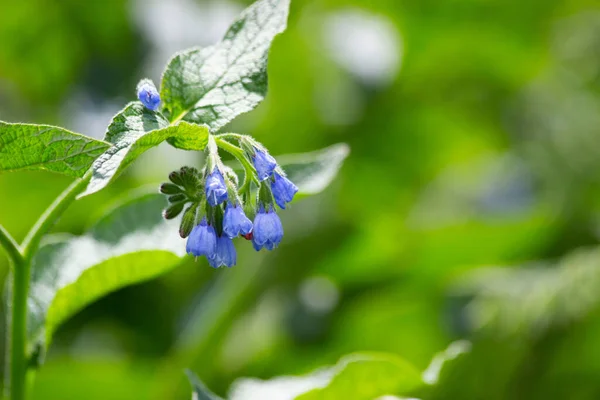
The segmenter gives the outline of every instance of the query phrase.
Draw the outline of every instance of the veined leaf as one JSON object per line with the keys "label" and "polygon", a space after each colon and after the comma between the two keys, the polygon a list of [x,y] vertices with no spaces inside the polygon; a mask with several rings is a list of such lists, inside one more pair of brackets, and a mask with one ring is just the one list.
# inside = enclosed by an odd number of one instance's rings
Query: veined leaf
{"label": "veined leaf", "polygon": [[163,220],[161,211],[165,204],[164,196],[157,194],[146,194],[117,207],[103,218],[84,236],[57,235],[49,237],[33,260],[28,303],[29,313],[28,325],[30,350],[34,350],[37,344],[49,343],[54,332],[61,323],[92,302],[111,292],[128,285],[153,278],[175,267],[185,254],[185,245],[177,233],[177,222]]}
{"label": "veined leaf", "polygon": [[341,143],[320,150],[308,153],[285,155],[277,157],[277,160],[287,174],[288,178],[298,186],[299,190],[298,195],[301,196],[310,195],[318,193],[325,189],[334,179],[346,158],[350,152],[349,145]]}
{"label": "veined leaf", "polygon": [[82,177],[92,164],[96,158],[108,148],[110,144],[57,127],[46,125],[39,125],[0,122],[0,171],[12,171],[24,169],[41,169],[60,173],[74,177]]}
{"label": "veined leaf", "polygon": [[94,193],[105,187],[131,163],[146,151],[166,140],[175,147],[187,150],[204,150],[208,141],[208,127],[189,123],[183,121],[171,126],[167,120],[159,113],[148,110],[139,102],[132,102],[123,110],[115,116],[107,131],[105,139],[113,145],[92,164],[93,174],[90,182],[85,192],[80,197]]}
{"label": "veined leaf", "polygon": [[[178,235],[178,220],[164,221],[161,214],[166,203],[163,195],[155,194],[146,194],[117,207],[95,225],[88,234],[78,237],[63,235],[51,236],[33,259],[30,295],[28,303],[30,318],[28,325],[31,350],[38,343],[49,343],[53,333],[60,324],[87,305],[107,294],[122,287],[155,277],[175,267],[185,254],[185,244]],[[313,194],[325,188],[333,179],[348,152],[347,145],[337,145],[323,150],[303,155],[283,156],[282,160],[289,159],[294,167],[291,179],[296,179],[303,195]]]}
{"label": "veined leaf", "polygon": [[263,381],[256,379],[242,379],[235,382],[232,388],[229,398],[233,400],[262,399],[295,400],[345,399],[362,400],[371,400],[380,396],[391,395],[403,395],[409,393],[423,385],[419,372],[413,365],[394,355],[378,353],[351,355],[343,358],[335,367],[321,370],[307,376],[291,377],[280,377],[267,381]]}
{"label": "veined leaf", "polygon": [[[282,155],[276,157],[278,163],[286,173],[288,178],[299,188],[295,201],[306,196],[317,194],[324,190],[333,180],[336,176],[350,152],[349,146],[344,143],[340,143],[315,151],[306,153]],[[232,166],[237,174],[240,181],[244,179],[244,172],[238,163]]]}
{"label": "veined leaf", "polygon": [[237,116],[251,110],[265,98],[267,91],[267,61],[269,49],[275,36],[286,29],[290,0],[259,0],[243,12],[241,16],[231,26],[221,42],[211,47],[187,50],[176,55],[170,62],[163,75],[161,94],[165,112],[171,121],[182,120],[206,124],[215,132]]}

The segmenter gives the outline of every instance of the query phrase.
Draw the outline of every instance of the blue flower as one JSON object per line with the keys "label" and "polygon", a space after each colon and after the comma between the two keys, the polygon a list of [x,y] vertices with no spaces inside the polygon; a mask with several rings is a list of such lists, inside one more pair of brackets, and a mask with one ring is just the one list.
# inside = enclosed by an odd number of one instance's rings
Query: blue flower
{"label": "blue flower", "polygon": [[264,181],[271,176],[277,166],[276,160],[269,154],[259,149],[255,149],[255,153],[252,158],[252,159],[260,181]]}
{"label": "blue flower", "polygon": [[154,84],[149,80],[142,80],[138,86],[137,90],[137,94],[138,98],[143,104],[148,109],[153,111],[157,110],[161,100],[158,92]]}
{"label": "blue flower", "polygon": [[225,235],[223,235],[217,238],[217,247],[216,254],[213,258],[209,258],[209,263],[213,268],[217,268],[223,266],[231,267],[235,265],[237,260],[237,256],[235,248],[231,239]]}
{"label": "blue flower", "polygon": [[225,184],[224,178],[218,168],[215,168],[212,173],[210,173],[206,179],[205,188],[205,192],[207,201],[209,205],[214,207],[218,205],[227,200],[227,188]]}
{"label": "blue flower", "polygon": [[283,228],[279,218],[271,205],[267,211],[261,206],[254,220],[253,237],[253,246],[257,251],[264,247],[270,250],[276,247],[281,241],[283,237]]}
{"label": "blue flower", "polygon": [[223,221],[223,231],[229,238],[233,238],[241,234],[246,235],[252,231],[253,225],[251,221],[247,218],[241,206],[228,203],[224,216]]}
{"label": "blue flower", "polygon": [[186,246],[186,252],[195,256],[205,256],[210,259],[215,257],[217,250],[217,238],[216,233],[213,227],[207,224],[205,217],[198,225],[193,228],[188,238]]}
{"label": "blue flower", "polygon": [[284,176],[282,176],[275,171],[273,181],[271,181],[271,187],[274,198],[277,205],[283,209],[285,209],[285,205],[293,200],[293,198],[298,191],[298,187],[292,182]]}

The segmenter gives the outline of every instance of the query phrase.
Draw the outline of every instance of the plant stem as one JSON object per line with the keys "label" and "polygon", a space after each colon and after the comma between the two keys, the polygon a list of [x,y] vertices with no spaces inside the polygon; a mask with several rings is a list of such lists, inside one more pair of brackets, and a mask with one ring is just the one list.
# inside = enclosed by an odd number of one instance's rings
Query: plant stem
{"label": "plant stem", "polygon": [[5,393],[12,400],[26,400],[26,383],[28,364],[27,339],[27,303],[32,259],[39,246],[41,239],[50,229],[86,186],[92,174],[88,172],[82,179],[76,181],[64,190],[47,209],[28,233],[22,246],[18,245],[6,230],[0,226],[0,243],[6,250],[11,260],[12,270],[12,297],[10,327],[10,351],[8,357],[10,368],[8,384]]}
{"label": "plant stem", "polygon": [[255,180],[255,169],[246,157],[243,150],[240,148],[223,139],[225,137],[235,137],[236,134],[224,134],[215,136],[215,141],[218,146],[232,155],[241,163],[243,167],[245,172],[244,184],[240,187],[239,192],[241,194],[248,189],[251,182]]}
{"label": "plant stem", "polygon": [[223,134],[219,134],[215,135],[216,138],[225,139],[232,139],[239,140],[244,137],[244,135],[233,133],[221,133]]}
{"label": "plant stem", "polygon": [[6,251],[9,258],[13,263],[17,263],[23,261],[23,254],[21,249],[19,245],[5,228],[0,224],[0,244]]}
{"label": "plant stem", "polygon": [[48,232],[55,223],[75,199],[77,195],[81,193],[88,183],[91,178],[91,172],[87,172],[81,179],[74,182],[62,192],[46,210],[31,229],[27,235],[22,245],[25,258],[30,260],[32,256],[38,249],[42,236]]}
{"label": "plant stem", "polygon": [[26,391],[27,357],[26,341],[27,325],[27,301],[29,285],[30,267],[30,260],[22,260],[21,262],[13,263],[12,280],[12,300],[10,328],[11,339],[10,342],[10,384],[8,389],[11,400],[24,400]]}

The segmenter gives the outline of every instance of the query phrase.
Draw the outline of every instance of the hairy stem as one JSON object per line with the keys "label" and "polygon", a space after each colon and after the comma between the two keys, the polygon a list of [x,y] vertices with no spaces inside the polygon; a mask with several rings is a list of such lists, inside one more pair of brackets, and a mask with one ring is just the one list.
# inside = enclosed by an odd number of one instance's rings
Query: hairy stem
{"label": "hairy stem", "polygon": [[236,158],[242,165],[244,169],[245,173],[244,181],[243,185],[239,188],[239,193],[242,194],[248,189],[252,181],[256,181],[256,173],[254,168],[245,155],[243,150],[229,142],[224,139],[226,137],[230,137],[234,138],[240,135],[234,134],[223,134],[215,137],[215,141],[218,146]]}
{"label": "hairy stem", "polygon": [[76,198],[76,196],[82,192],[87,185],[91,177],[91,172],[89,172],[82,178],[74,182],[62,192],[46,210],[31,229],[27,235],[23,243],[24,254],[26,259],[31,259],[32,255],[37,251],[41,239],[52,227]]}
{"label": "hairy stem", "polygon": [[8,357],[10,367],[9,376],[7,380],[6,395],[12,400],[26,400],[28,359],[27,344],[27,303],[32,259],[38,248],[42,238],[75,200],[77,195],[85,188],[91,177],[91,173],[87,173],[82,179],[76,181],[64,190],[47,209],[28,233],[21,248],[0,225],[0,242],[8,252],[12,267],[12,300],[10,317],[10,350]]}

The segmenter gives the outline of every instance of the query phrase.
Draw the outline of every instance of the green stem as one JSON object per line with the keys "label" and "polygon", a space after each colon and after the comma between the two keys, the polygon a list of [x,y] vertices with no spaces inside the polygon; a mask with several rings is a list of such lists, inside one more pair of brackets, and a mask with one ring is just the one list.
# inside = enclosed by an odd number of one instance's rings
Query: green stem
{"label": "green stem", "polygon": [[7,251],[11,259],[12,269],[12,298],[10,328],[10,350],[9,354],[10,368],[8,384],[6,390],[6,395],[12,400],[25,400],[28,363],[27,340],[27,303],[32,259],[39,246],[41,239],[51,228],[77,196],[87,185],[92,173],[88,173],[81,179],[76,181],[64,190],[62,194],[51,204],[34,225],[26,237],[21,248],[4,229],[0,226],[0,243]]}
{"label": "green stem", "polygon": [[243,138],[244,136],[244,135],[233,133],[221,133],[223,134],[219,134],[215,135],[216,138],[225,139],[230,139],[239,140]]}
{"label": "green stem", "polygon": [[42,237],[47,233],[75,199],[77,195],[81,193],[87,185],[91,177],[91,172],[88,172],[83,178],[74,182],[62,192],[46,210],[31,229],[27,235],[22,245],[25,258],[29,260],[38,248]]}
{"label": "green stem", "polygon": [[23,261],[23,254],[21,249],[19,245],[5,228],[0,224],[0,244],[6,251],[9,258],[13,263],[17,263]]}
{"label": "green stem", "polygon": [[231,137],[233,138],[242,135],[232,134],[222,134],[215,137],[215,141],[218,146],[232,155],[241,163],[243,167],[245,172],[245,176],[243,185],[239,188],[239,193],[242,194],[248,189],[252,181],[258,182],[255,177],[256,175],[255,168],[249,161],[246,157],[242,149],[223,139],[226,137]]}
{"label": "green stem", "polygon": [[7,392],[10,392],[10,400],[24,400],[26,396],[27,352],[26,344],[27,316],[27,301],[29,285],[30,267],[30,261],[22,260],[21,262],[13,263],[12,281],[12,317],[10,323],[10,383]]}

